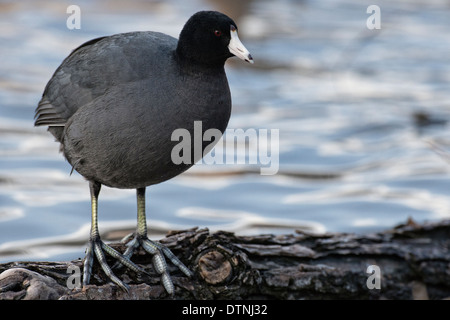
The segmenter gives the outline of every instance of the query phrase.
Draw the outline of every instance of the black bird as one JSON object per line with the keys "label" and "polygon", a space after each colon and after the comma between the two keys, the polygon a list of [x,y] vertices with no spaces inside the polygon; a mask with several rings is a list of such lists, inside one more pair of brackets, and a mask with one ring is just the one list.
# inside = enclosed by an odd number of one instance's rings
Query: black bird
{"label": "black bird", "polygon": [[[72,167],[89,181],[91,197],[92,215],[90,238],[84,262],[83,285],[88,285],[95,256],[107,276],[122,289],[127,290],[127,286],[112,271],[105,259],[105,252],[127,267],[137,272],[145,272],[130,260],[133,253],[140,246],[153,256],[153,264],[167,292],[171,294],[175,290],[166,268],[165,256],[189,277],[192,273],[171,251],[159,243],[148,239],[145,211],[145,191],[147,186],[162,182],[178,175],[193,165],[198,158],[186,163],[175,164],[171,157],[172,150],[178,142],[171,139],[173,131],[181,128],[193,134],[195,121],[201,121],[203,132],[214,128],[223,133],[228,123],[231,111],[231,96],[224,68],[225,61],[234,55],[253,64],[252,56],[239,40],[235,22],[224,14],[213,11],[202,11],[193,15],[186,23],[181,32],[178,40],[165,34],[156,32],[131,32],[93,39],[76,48],[59,66],[48,83],[36,110],[35,126],[46,126],[61,145],[61,150]],[[101,184],[112,188],[137,189],[137,229],[124,254],[119,253],[101,240],[98,229],[97,206]]]}

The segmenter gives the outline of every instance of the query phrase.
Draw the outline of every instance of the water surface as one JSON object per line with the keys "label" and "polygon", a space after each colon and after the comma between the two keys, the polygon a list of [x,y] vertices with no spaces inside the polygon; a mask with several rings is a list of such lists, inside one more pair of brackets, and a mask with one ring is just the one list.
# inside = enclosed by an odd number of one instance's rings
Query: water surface
{"label": "water surface", "polygon": [[[233,99],[233,111],[229,129],[279,129],[279,172],[275,175],[259,175],[259,165],[198,165],[181,176],[147,190],[148,221],[153,239],[161,237],[169,230],[189,228],[195,226],[232,231],[242,234],[273,233],[291,233],[298,229],[313,232],[373,232],[392,227],[410,217],[420,222],[450,218],[450,170],[448,153],[450,149],[450,93],[450,10],[446,1],[376,1],[381,10],[381,30],[369,30],[366,26],[368,1],[323,0],[233,1],[78,1],[81,11],[81,30],[69,30],[66,26],[68,1],[0,1],[0,262],[27,259],[74,259],[83,256],[90,226],[90,209],[88,183],[76,173],[70,175],[71,168],[58,151],[58,145],[44,128],[33,128],[34,110],[51,75],[73,48],[95,37],[136,30],[156,30],[177,37],[185,21],[198,10],[215,9],[228,14],[238,22],[240,37],[255,59],[254,66],[232,58],[226,67]],[[100,196],[99,223],[106,239],[115,240],[135,227],[135,191],[103,188]],[[238,145],[236,151],[246,153],[245,145]]]}

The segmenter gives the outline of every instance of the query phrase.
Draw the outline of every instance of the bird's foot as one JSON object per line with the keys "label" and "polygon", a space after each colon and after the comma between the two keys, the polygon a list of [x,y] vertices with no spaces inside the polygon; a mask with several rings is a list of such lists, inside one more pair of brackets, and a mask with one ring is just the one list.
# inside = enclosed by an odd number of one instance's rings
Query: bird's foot
{"label": "bird's foot", "polygon": [[101,267],[109,279],[125,291],[128,291],[128,286],[124,283],[113,273],[111,268],[106,261],[105,252],[109,255],[114,258],[123,265],[127,267],[133,271],[137,273],[143,273],[148,274],[147,272],[138,266],[134,263],[127,257],[123,255],[108,245],[103,242],[99,237],[95,237],[90,239],[89,244],[86,251],[86,256],[84,261],[83,280],[83,286],[89,284],[94,258],[96,257]]}
{"label": "bird's foot", "polygon": [[[123,255],[127,262],[140,246],[141,247],[152,256],[152,261],[154,269],[161,277],[161,281],[164,287],[169,294],[173,294],[174,290],[174,286],[168,272],[166,261],[164,255],[168,259],[183,272],[186,276],[191,277],[192,273],[167,247],[157,242],[150,240],[144,235],[136,235],[131,241],[127,243],[127,248]],[[123,264],[121,260],[118,261]]]}

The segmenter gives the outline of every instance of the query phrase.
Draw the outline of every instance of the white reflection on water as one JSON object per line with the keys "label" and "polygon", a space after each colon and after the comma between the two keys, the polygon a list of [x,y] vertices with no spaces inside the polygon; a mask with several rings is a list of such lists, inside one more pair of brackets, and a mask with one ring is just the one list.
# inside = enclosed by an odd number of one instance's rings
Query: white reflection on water
{"label": "white reflection on water", "polygon": [[219,226],[211,228],[211,231],[222,230],[232,230],[239,234],[243,233],[248,234],[252,234],[267,233],[267,229],[272,231],[278,229],[283,231],[289,228],[310,233],[322,233],[326,231],[325,227],[319,223],[311,221],[292,220],[280,218],[276,218],[262,217],[257,214],[251,212],[213,209],[207,209],[199,207],[187,207],[180,209],[176,214],[181,217],[192,217],[196,219],[200,218],[205,221],[210,222],[220,222]]}
{"label": "white reflection on water", "polygon": [[9,207],[2,207],[0,211],[0,222],[4,222],[8,220],[17,219],[24,217],[24,213],[22,209],[21,208]]}

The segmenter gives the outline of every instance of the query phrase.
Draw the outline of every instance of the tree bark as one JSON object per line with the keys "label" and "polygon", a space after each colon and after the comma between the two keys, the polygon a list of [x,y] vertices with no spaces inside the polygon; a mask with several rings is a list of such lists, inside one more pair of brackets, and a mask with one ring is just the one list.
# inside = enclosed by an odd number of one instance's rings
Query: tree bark
{"label": "tree bark", "polygon": [[[82,260],[66,262],[15,262],[0,264],[0,299],[199,299],[445,299],[450,297],[450,220],[436,223],[417,224],[411,221],[406,224],[384,232],[363,235],[342,233],[312,234],[301,232],[285,235],[238,236],[229,232],[210,233],[207,229],[193,229],[169,233],[161,242],[183,261],[195,274],[191,279],[183,275],[176,267],[169,264],[170,273],[175,286],[174,296],[169,296],[162,287],[159,277],[153,270],[150,257],[142,252],[132,259],[152,275],[137,275],[123,267],[114,273],[130,286],[129,292],[125,292],[107,280],[103,272],[95,264],[90,285],[82,289],[68,289],[80,282],[76,272],[82,268]],[[123,252],[125,245],[118,243],[111,246]]]}

